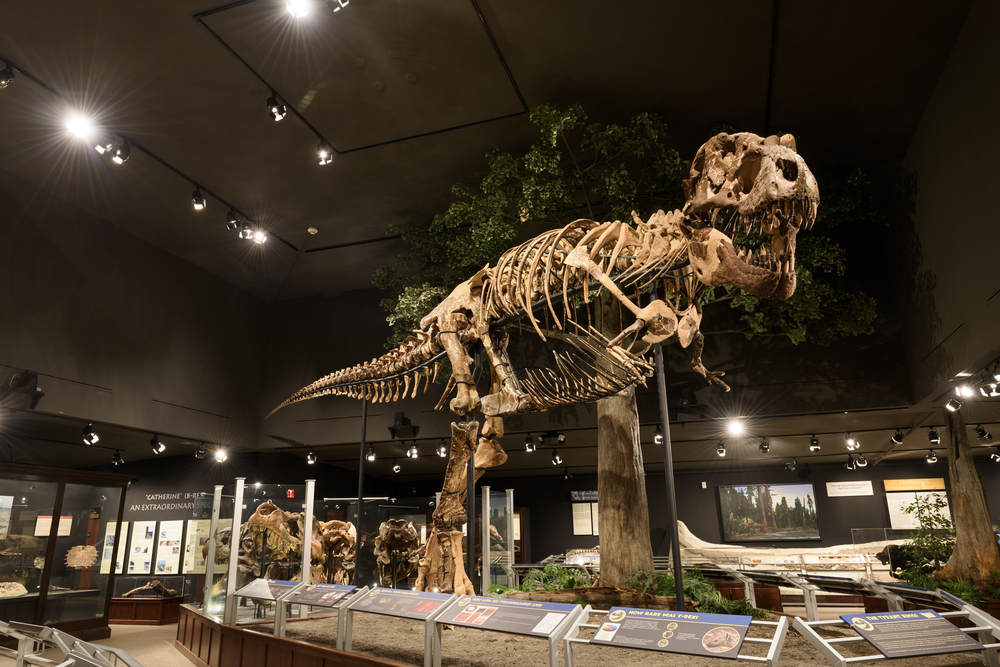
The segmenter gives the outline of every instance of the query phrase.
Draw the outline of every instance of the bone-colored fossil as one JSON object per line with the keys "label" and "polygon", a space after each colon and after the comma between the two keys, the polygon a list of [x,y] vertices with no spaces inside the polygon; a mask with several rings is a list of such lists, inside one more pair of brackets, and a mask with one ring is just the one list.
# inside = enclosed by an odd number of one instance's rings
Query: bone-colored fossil
{"label": "bone-colored fossil", "polygon": [[[794,252],[797,232],[813,225],[819,201],[818,185],[789,135],[763,138],[752,133],[721,134],[708,140],[697,153],[684,186],[686,200],[682,209],[667,213],[659,211],[644,222],[633,214],[635,229],[626,223],[580,220],[541,235],[505,252],[494,267],[488,266],[458,286],[421,321],[421,328],[396,349],[377,359],[326,376],[296,392],[272,412],[299,401],[334,394],[378,402],[416,395],[422,381],[425,392],[445,356],[453,370],[437,410],[447,406],[460,417],[481,411],[486,419],[480,435],[478,421],[452,425],[452,445],[441,501],[434,514],[434,525],[417,585],[438,586],[445,592],[464,592],[461,553],[453,548],[452,529],[464,522],[464,464],[474,453],[477,480],[487,468],[505,463],[506,456],[497,439],[503,435],[502,416],[603,399],[644,382],[653,370],[638,339],[647,345],[672,340],[693,349],[692,367],[707,380],[728,390],[719,372],[710,372],[701,361],[704,339],[699,330],[703,312],[696,296],[701,286],[730,285],[760,297],[788,298],[795,290]],[[553,352],[555,369],[527,369],[517,376],[507,355],[506,325],[524,318],[544,341],[555,336],[577,350],[569,353]],[[587,305],[592,291],[608,291],[635,319],[609,340],[590,326]],[[490,369],[489,392],[480,398],[470,367],[471,348],[481,343]],[[662,284],[664,297],[640,306],[639,293],[650,284]],[[770,236],[769,247],[737,248],[735,243],[754,235]]]}
{"label": "bone-colored fossil", "polygon": [[376,556],[379,578],[382,586],[387,587],[409,575],[417,565],[422,550],[419,544],[419,537],[412,523],[398,519],[389,519],[380,525],[379,532],[374,541],[374,552]]}
{"label": "bone-colored fossil", "polygon": [[15,582],[0,582],[0,598],[16,597],[27,594],[27,590],[23,584]]}
{"label": "bone-colored fossil", "polygon": [[91,545],[78,545],[70,548],[65,556],[65,562],[67,566],[77,568],[84,568],[92,566],[97,558],[97,551],[95,546]]}
{"label": "bone-colored fossil", "polygon": [[177,596],[177,589],[167,588],[163,583],[158,580],[152,580],[141,586],[131,590],[123,594],[121,597],[130,597],[134,595],[137,595],[145,591],[151,591],[159,593],[164,597],[173,597]]}

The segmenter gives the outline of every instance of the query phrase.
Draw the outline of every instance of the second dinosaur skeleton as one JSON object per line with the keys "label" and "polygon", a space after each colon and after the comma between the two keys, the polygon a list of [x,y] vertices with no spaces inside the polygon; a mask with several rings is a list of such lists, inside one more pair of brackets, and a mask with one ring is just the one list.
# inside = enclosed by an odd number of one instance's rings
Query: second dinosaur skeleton
{"label": "second dinosaur skeleton", "polygon": [[[685,348],[693,345],[692,367],[709,382],[729,389],[718,372],[710,372],[702,363],[701,306],[696,297],[701,286],[732,286],[759,297],[789,298],[795,290],[794,254],[797,231],[813,226],[819,201],[818,184],[796,149],[792,135],[761,137],[752,133],[719,134],[700,147],[684,183],[685,205],[669,214],[659,210],[645,222],[633,214],[634,223],[579,220],[536,237],[502,254],[495,267],[486,267],[458,286],[421,321],[421,328],[396,349],[374,360],[330,374],[292,394],[278,409],[303,400],[333,394],[379,402],[415,396],[422,383],[425,392],[446,356],[453,370],[438,409],[447,405],[460,418],[481,411],[486,421],[477,439],[478,421],[452,425],[453,442],[443,490],[417,583],[457,593],[467,580],[451,543],[454,528],[465,523],[463,470],[477,440],[474,457],[477,480],[487,468],[503,464],[507,457],[497,439],[503,435],[502,416],[597,400],[645,383],[653,368],[648,359],[631,349],[640,337],[647,345],[675,339]],[[525,317],[542,340],[553,330],[577,352],[554,353],[555,369],[526,369],[518,376],[508,359],[506,325]],[[610,339],[579,320],[593,291],[606,291],[634,316],[634,321]],[[472,351],[482,346],[490,370],[489,391],[480,397],[471,368]],[[668,298],[639,305],[640,290],[661,280]],[[770,236],[770,243],[757,249],[737,248],[733,241],[757,235]]]}

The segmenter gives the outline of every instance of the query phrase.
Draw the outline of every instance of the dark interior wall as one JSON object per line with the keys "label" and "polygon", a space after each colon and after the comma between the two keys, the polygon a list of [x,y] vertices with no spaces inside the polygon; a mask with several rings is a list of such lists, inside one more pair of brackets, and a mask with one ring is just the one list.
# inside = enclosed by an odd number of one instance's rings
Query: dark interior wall
{"label": "dark interior wall", "polygon": [[995,83],[1000,73],[1000,55],[992,29],[1000,19],[1000,4],[987,0],[974,3],[906,155],[898,195],[901,218],[893,228],[900,263],[898,291],[906,328],[906,348],[918,398],[941,393],[941,384],[964,370],[990,362],[999,352],[995,333],[1000,323],[1000,279],[995,270],[996,250],[1000,245],[1000,225],[981,190],[1000,179],[1000,164],[984,155],[986,150],[979,137],[990,133],[1000,115],[1000,90]]}
{"label": "dark interior wall", "polygon": [[39,381],[46,394],[40,410],[226,444],[249,444],[256,429],[260,380],[259,356],[263,303],[250,295],[107,222],[38,189],[10,173],[0,170],[0,261],[7,283],[0,293],[0,364],[17,369],[31,369],[45,375]]}

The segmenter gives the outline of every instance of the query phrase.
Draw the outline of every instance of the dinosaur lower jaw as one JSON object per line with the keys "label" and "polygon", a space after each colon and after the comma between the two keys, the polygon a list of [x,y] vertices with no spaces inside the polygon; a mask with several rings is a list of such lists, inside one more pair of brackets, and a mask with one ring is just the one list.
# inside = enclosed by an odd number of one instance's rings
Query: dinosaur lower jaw
{"label": "dinosaur lower jaw", "polygon": [[759,297],[774,296],[784,301],[794,293],[796,283],[792,247],[785,247],[787,241],[781,237],[772,238],[772,252],[751,252],[741,249],[737,251],[728,237],[720,231],[712,228],[702,228],[692,232],[689,254],[691,265],[700,281],[711,286],[731,285]]}
{"label": "dinosaur lower jaw", "polygon": [[724,257],[720,257],[720,263],[713,275],[713,284],[720,285],[728,284],[743,290],[757,297],[768,297],[773,296],[781,300],[785,300],[793,294],[796,286],[796,275],[794,270],[788,271],[774,270],[763,268],[743,262],[735,252]]}

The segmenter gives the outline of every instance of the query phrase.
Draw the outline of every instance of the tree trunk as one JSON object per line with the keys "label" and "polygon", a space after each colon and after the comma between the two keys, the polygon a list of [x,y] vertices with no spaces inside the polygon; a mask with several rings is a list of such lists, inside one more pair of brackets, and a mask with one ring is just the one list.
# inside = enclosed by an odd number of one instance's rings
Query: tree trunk
{"label": "tree trunk", "polygon": [[964,578],[978,584],[1000,569],[1000,553],[985,500],[984,492],[975,467],[964,419],[960,411],[954,412],[943,410],[948,434],[948,463],[951,486],[955,533],[955,548],[952,555],[944,567],[935,574],[936,579],[949,579]]}
{"label": "tree trunk", "polygon": [[[600,574],[603,581],[613,586],[624,587],[627,576],[636,571],[653,569],[653,562],[649,528],[649,514],[645,486],[645,475],[639,433],[639,423],[634,391],[630,388],[624,396],[613,396],[598,401],[598,500],[601,555]],[[597,307],[599,328],[613,337],[621,330],[617,303],[603,295]]]}

